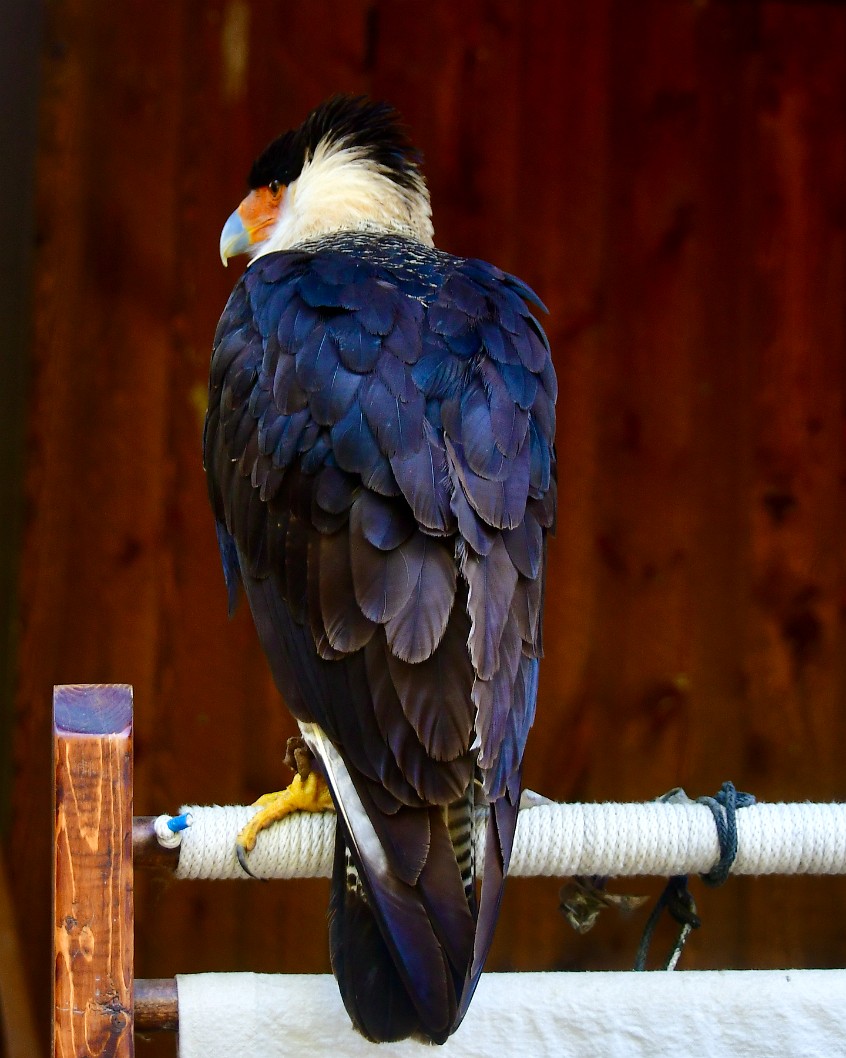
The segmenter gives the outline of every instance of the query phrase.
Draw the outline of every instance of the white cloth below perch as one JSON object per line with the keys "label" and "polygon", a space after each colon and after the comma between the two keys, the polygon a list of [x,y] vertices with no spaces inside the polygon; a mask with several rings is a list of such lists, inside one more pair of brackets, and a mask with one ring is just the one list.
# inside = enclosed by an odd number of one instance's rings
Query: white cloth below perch
{"label": "white cloth below perch", "polygon": [[[720,858],[714,818],[705,805],[650,802],[642,804],[565,804],[545,803],[520,810],[510,873],[514,876],[666,876],[708,872]],[[737,811],[738,852],[732,874],[846,874],[846,804],[758,803]],[[248,861],[255,876],[267,878],[329,877],[331,870],[335,823],[333,813],[297,813],[261,833]],[[236,835],[257,810],[254,806],[182,807],[193,815],[193,824],[184,832],[176,876],[184,878],[245,878],[233,852]]]}
{"label": "white cloth below perch", "polygon": [[538,1058],[826,1058],[842,1053],[846,1036],[846,970],[704,971],[637,973],[509,973],[484,975],[464,1023],[444,1047],[436,1050],[410,1040],[375,1048],[352,1030],[333,978],[327,975],[206,974],[178,976],[180,1033],[178,1058],[289,1058],[293,1055],[333,1055],[342,1058],[487,1058],[527,1055]]}

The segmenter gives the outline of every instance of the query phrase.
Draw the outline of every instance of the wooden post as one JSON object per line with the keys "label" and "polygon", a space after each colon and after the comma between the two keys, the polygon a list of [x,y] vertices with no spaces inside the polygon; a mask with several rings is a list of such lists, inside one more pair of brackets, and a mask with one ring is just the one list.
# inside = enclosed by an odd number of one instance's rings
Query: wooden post
{"label": "wooden post", "polygon": [[54,861],[54,1058],[133,1058],[133,1028],[132,716],[132,688],[124,685],[72,685],[54,689],[55,856]]}

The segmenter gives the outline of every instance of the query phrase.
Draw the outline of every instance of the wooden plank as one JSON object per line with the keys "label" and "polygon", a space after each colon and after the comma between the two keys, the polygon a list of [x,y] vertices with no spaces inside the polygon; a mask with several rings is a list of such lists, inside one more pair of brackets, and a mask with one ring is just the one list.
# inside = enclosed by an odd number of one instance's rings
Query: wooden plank
{"label": "wooden plank", "polygon": [[6,1058],[36,1058],[43,1053],[36,1030],[31,998],[26,988],[21,957],[22,945],[20,936],[23,923],[18,909],[14,907],[10,894],[4,858],[0,852],[0,1022],[2,1026],[0,1037],[0,1053]]}
{"label": "wooden plank", "polygon": [[31,332],[29,311],[35,240],[33,181],[36,161],[38,118],[38,86],[43,14],[42,5],[14,0],[4,5],[3,31],[0,35],[0,97],[5,101],[0,111],[0,142],[5,146],[0,154],[0,244],[5,248],[0,268],[0,420],[4,424],[0,436],[0,565],[0,626],[4,631],[0,643],[0,830],[8,827],[11,798],[11,771],[14,715],[11,706],[15,691],[16,670],[15,655],[19,608],[17,594],[18,560],[24,520],[23,483],[27,397],[29,376],[28,351]]}
{"label": "wooden plank", "polygon": [[[812,17],[803,6],[774,4],[763,7],[756,28],[760,53],[746,139],[746,223],[752,245],[740,292],[747,378],[751,380],[746,415],[750,437],[745,501],[749,535],[745,566],[749,595],[744,644],[744,692],[752,708],[739,710],[749,787],[765,797],[822,799],[843,797],[844,681],[846,554],[844,547],[846,449],[843,425],[846,390],[843,292],[846,281],[846,240],[841,217],[846,168],[846,10],[842,5],[817,5]],[[777,915],[777,928],[767,935],[768,956],[775,965],[798,965],[807,952],[818,966],[844,965],[844,935],[831,926],[831,907],[842,904],[846,880],[804,891],[782,878],[769,891],[769,906]],[[736,908],[740,949],[751,941],[744,931],[757,929],[757,893],[750,892],[745,906]]]}
{"label": "wooden plank", "polygon": [[132,689],[125,685],[76,685],[56,687],[54,694],[55,857],[54,864],[54,1058],[93,1058],[108,1054],[112,1058],[132,1058],[134,1051],[132,1022],[133,926],[132,801]]}

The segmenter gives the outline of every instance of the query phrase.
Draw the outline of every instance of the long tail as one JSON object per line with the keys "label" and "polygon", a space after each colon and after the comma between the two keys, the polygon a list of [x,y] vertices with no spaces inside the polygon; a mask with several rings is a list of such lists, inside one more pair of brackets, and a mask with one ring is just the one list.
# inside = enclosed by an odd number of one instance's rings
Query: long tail
{"label": "long tail", "polygon": [[366,1037],[376,1043],[398,1040],[423,1032],[420,1016],[411,999],[405,982],[398,974],[393,955],[385,941],[358,872],[343,838],[339,832],[336,842],[329,913],[330,925],[330,947],[332,966],[347,1011],[356,1028]]}
{"label": "long tail", "polygon": [[414,1036],[442,1044],[461,1021],[479,977],[495,923],[504,874],[496,810],[491,807],[486,843],[495,840],[496,849],[486,851],[485,862],[491,877],[483,883],[481,901],[477,909],[473,844],[474,817],[471,794],[448,808],[403,806],[385,813],[369,794],[366,782],[352,780],[336,749],[309,730],[309,740],[322,762],[338,808],[338,824],[330,906],[330,948],[333,967],[347,1011],[359,1031],[376,1043]]}
{"label": "long tail", "polygon": [[330,948],[333,966],[347,1010],[359,1030],[370,1039],[383,1042],[416,1035],[442,1044],[455,1026],[464,987],[473,958],[475,921],[450,838],[443,808],[401,808],[392,815],[382,815],[372,804],[384,855],[373,856],[350,833],[344,816],[339,816],[330,906]]}

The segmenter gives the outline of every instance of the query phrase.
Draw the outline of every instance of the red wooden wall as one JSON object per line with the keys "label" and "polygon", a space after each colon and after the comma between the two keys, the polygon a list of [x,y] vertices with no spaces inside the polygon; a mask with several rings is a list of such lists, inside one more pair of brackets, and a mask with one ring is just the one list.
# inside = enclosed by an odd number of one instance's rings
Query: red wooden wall
{"label": "red wooden wall", "polygon": [[[155,813],[188,801],[242,802],[281,782],[283,742],[294,726],[280,708],[246,612],[228,623],[198,447],[211,333],[236,274],[220,269],[216,242],[258,148],[334,90],[364,91],[397,104],[425,154],[440,247],[493,260],[527,279],[546,301],[559,381],[560,528],[552,548],[538,724],[528,747],[527,784],[557,799],[648,799],[677,784],[694,794],[714,792],[727,777],[766,800],[844,798],[846,585],[844,230],[846,223],[846,5],[817,3],[566,0],[192,2],[53,0],[44,47],[38,191],[39,230],[20,607],[15,799],[10,872],[30,938],[27,970],[40,1005],[48,991],[49,711],[53,682],[133,682],[136,691],[137,813]],[[326,970],[325,884],[170,884],[143,878],[139,883],[138,973],[154,977],[195,970]],[[846,965],[843,880],[733,880],[720,892],[696,892],[706,923],[685,954],[686,967]],[[498,968],[622,968],[630,966],[644,915],[602,921],[593,933],[577,938],[557,912],[557,882],[512,882],[491,964]],[[616,888],[654,893],[655,884],[634,882]]]}

